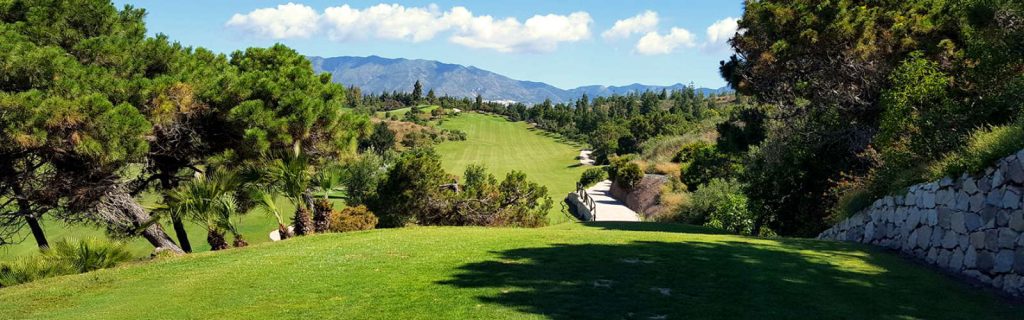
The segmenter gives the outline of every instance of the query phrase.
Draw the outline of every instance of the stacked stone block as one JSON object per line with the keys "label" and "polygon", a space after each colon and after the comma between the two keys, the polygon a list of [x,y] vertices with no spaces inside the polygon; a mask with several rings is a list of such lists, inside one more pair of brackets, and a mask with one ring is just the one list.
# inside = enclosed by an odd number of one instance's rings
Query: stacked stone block
{"label": "stacked stone block", "polygon": [[839,223],[819,235],[819,239],[868,243],[899,251],[945,269],[968,276],[1018,297],[1024,297],[1024,204],[1021,199],[1024,194],[1024,149],[1016,154],[1003,159],[980,175],[965,174],[958,179],[948,178],[909,187],[906,194],[878,199],[868,208]]}

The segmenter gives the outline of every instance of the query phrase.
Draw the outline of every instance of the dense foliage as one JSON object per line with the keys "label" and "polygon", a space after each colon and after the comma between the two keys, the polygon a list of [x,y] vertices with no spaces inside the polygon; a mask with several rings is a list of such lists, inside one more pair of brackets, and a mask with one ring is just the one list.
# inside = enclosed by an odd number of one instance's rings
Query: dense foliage
{"label": "dense foliage", "polygon": [[722,76],[741,93],[751,95],[772,108],[764,127],[765,141],[752,150],[743,179],[752,187],[747,190],[758,216],[757,226],[768,225],[783,234],[812,236],[827,226],[829,216],[843,213],[836,209],[840,195],[863,191],[874,198],[929,178],[927,165],[960,148],[973,131],[988,125],[1004,125],[1018,116],[1024,94],[1024,50],[1024,6],[1019,1],[993,0],[838,1],[749,1],[739,26],[743,31],[730,41],[738,54],[721,65]]}

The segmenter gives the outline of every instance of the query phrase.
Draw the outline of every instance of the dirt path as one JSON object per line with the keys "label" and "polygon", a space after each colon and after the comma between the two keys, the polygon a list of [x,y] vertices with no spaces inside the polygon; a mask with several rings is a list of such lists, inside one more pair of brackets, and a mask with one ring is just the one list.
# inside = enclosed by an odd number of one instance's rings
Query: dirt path
{"label": "dirt path", "polygon": [[612,197],[610,192],[611,180],[605,180],[586,190],[587,194],[592,197],[596,205],[596,210],[595,221],[641,221],[635,211],[630,209],[622,202]]}

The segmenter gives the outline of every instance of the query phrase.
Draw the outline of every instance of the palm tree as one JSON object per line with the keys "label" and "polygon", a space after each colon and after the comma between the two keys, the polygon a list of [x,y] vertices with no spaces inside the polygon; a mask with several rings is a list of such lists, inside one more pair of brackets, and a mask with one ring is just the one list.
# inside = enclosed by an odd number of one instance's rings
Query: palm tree
{"label": "palm tree", "polygon": [[329,227],[329,215],[333,209],[333,205],[330,201],[331,192],[335,190],[342,182],[345,178],[345,167],[335,164],[326,166],[318,170],[312,182],[323,195],[322,199],[318,200],[314,207],[313,223],[315,231],[319,233],[328,231]]}
{"label": "palm tree", "polygon": [[242,181],[238,175],[230,170],[224,169],[220,170],[210,170],[205,174],[201,174],[193,180],[187,182],[168,193],[164,200],[164,207],[161,211],[167,211],[170,215],[195,221],[206,226],[208,233],[207,240],[213,250],[219,250],[228,248],[228,244],[225,238],[225,233],[230,232],[235,238],[236,246],[244,246],[246,243],[230,219],[230,218],[238,213],[238,195]]}
{"label": "palm tree", "polygon": [[[297,208],[293,220],[295,235],[306,235],[314,232],[311,214],[314,207],[313,198],[311,189],[314,177],[314,171],[308,156],[300,154],[289,154],[266,161],[262,166],[262,170],[258,170],[261,176],[257,184],[261,186],[270,193],[276,193],[284,196]],[[262,204],[266,205],[271,199],[263,199]]]}

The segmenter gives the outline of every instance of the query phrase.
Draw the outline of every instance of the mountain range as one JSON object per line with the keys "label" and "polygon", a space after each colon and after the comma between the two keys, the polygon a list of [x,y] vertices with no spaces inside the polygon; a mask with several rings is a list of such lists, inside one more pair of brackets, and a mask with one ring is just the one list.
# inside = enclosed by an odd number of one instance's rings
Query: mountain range
{"label": "mountain range", "polygon": [[[489,71],[470,66],[444,63],[432,60],[410,59],[393,59],[376,56],[362,57],[347,56],[326,58],[313,56],[308,57],[317,73],[328,72],[332,74],[335,82],[357,86],[365,93],[374,93],[398,91],[407,92],[412,90],[413,83],[418,80],[423,84],[424,90],[434,89],[437,96],[446,95],[461,97],[475,97],[478,93],[487,100],[496,101],[505,100],[528,103],[537,103],[549,98],[554,102],[572,101],[585,94],[591,97],[606,96],[636,92],[681,89],[687,87],[681,83],[667,86],[635,84],[623,86],[607,86],[599,85],[583,86],[566,90],[541,82],[517,80]],[[727,87],[717,89],[703,88],[695,89],[705,94],[731,92]]]}

